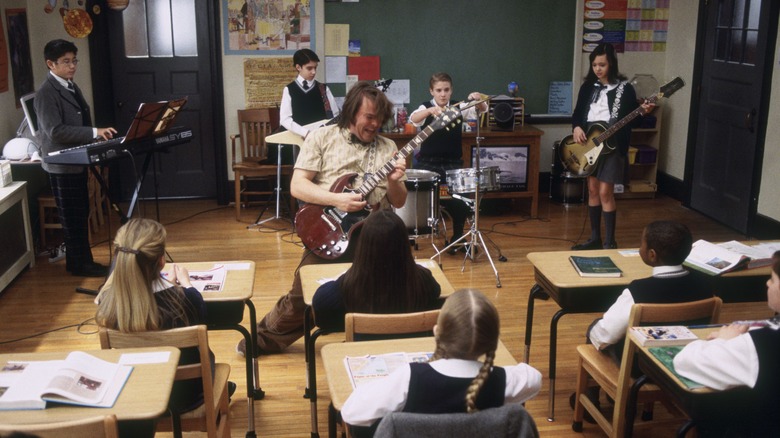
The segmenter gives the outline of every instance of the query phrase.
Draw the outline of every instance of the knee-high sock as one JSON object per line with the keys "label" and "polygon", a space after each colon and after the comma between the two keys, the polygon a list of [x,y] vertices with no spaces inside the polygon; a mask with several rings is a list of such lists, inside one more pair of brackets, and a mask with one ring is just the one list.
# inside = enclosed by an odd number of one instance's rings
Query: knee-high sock
{"label": "knee-high sock", "polygon": [[589,206],[588,210],[591,226],[591,240],[599,240],[601,237],[601,219],[602,209],[601,204],[597,206]]}
{"label": "knee-high sock", "polygon": [[616,215],[616,211],[612,211],[608,212],[603,212],[605,227],[605,236],[604,243],[611,243],[615,242],[615,235]]}

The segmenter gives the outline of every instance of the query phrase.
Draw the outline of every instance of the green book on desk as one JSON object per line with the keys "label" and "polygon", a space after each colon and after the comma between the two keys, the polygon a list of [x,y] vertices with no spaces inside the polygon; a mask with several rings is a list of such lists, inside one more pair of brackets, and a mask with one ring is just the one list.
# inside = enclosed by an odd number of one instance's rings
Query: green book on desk
{"label": "green book on desk", "polygon": [[592,257],[570,256],[569,259],[575,269],[581,277],[622,277],[622,272],[608,256]]}
{"label": "green book on desk", "polygon": [[670,346],[666,347],[652,347],[647,349],[654,356],[689,389],[701,388],[705,386],[703,385],[679,375],[674,368],[673,361],[675,356],[682,350],[683,346]]}

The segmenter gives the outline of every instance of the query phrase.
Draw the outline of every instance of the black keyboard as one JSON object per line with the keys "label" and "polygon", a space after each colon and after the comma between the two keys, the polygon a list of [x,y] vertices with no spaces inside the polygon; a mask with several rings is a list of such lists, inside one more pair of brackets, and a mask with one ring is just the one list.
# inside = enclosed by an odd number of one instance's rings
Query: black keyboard
{"label": "black keyboard", "polygon": [[125,156],[129,153],[139,154],[166,147],[188,142],[192,139],[193,133],[191,129],[182,127],[170,128],[167,133],[160,136],[147,139],[123,143],[124,136],[52,152],[44,158],[45,163],[56,164],[85,165],[99,164]]}

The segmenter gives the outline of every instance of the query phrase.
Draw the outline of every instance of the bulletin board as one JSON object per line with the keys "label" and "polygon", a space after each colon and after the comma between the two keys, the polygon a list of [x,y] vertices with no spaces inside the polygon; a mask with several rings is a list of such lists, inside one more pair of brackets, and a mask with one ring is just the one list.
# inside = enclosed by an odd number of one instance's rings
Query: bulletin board
{"label": "bulletin board", "polygon": [[[511,80],[519,83],[519,95],[525,99],[527,113],[547,113],[549,82],[558,81],[571,81],[575,38],[576,3],[567,1],[534,0],[512,1],[487,0],[476,2],[472,0],[362,0],[358,2],[325,2],[325,23],[349,23],[349,39],[360,40],[362,56],[381,56],[381,77],[391,79],[410,79],[411,108],[431,98],[428,89],[430,74],[444,70],[453,77],[454,100],[465,99],[471,90],[490,94],[507,94],[507,85]],[[336,95],[344,94],[343,84],[329,84]]]}

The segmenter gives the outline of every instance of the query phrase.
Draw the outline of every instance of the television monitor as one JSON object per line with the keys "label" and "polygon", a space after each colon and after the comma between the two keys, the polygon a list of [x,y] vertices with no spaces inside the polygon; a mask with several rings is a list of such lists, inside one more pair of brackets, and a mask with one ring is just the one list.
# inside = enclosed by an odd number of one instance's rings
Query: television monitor
{"label": "television monitor", "polygon": [[[530,149],[529,145],[504,145],[498,146],[490,145],[480,147],[480,168],[496,166],[500,168],[500,191],[505,192],[511,192],[524,191],[528,190],[528,160]],[[476,146],[472,146],[472,168],[475,164]]]}
{"label": "television monitor", "polygon": [[25,95],[20,98],[20,102],[24,112],[30,131],[33,136],[36,136],[38,131],[38,126],[37,117],[35,112],[34,103],[35,93],[30,93]]}

